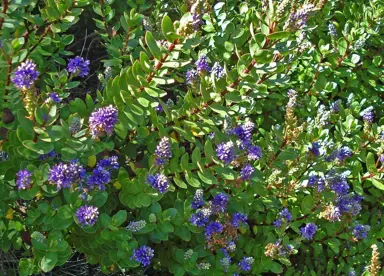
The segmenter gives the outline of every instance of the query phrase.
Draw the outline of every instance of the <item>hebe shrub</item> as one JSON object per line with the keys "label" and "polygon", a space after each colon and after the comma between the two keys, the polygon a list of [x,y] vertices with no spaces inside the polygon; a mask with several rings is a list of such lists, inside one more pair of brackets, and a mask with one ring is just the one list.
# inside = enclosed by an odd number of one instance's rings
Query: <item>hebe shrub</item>
{"label": "hebe shrub", "polygon": [[[65,264],[74,253],[84,257],[91,267],[99,266],[104,273],[122,272],[155,275],[353,275],[381,275],[382,240],[384,236],[383,207],[384,138],[383,105],[383,2],[378,0],[246,1],[172,1],[4,0],[0,10],[1,45],[0,68],[2,119],[1,125],[0,202],[0,230],[2,257],[10,251],[20,257],[18,274],[28,275],[52,271]],[[2,262],[0,272],[13,272]]]}

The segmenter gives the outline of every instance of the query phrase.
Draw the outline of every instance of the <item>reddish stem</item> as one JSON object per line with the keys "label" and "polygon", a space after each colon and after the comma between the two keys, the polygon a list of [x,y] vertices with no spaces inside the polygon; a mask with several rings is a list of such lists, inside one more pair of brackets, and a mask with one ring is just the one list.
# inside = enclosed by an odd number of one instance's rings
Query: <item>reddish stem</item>
{"label": "reddish stem", "polygon": [[[3,0],[3,8],[2,12],[4,15],[4,17],[6,13],[8,8],[9,1],[7,0]],[[3,16],[1,19],[0,17],[0,29],[1,31],[3,24],[4,20]]]}
{"label": "reddish stem", "polygon": [[130,33],[130,29],[128,28],[126,37],[125,44],[122,51],[122,55],[124,55],[127,49],[128,43],[129,43]]}
{"label": "reddish stem", "polygon": [[8,90],[7,88],[10,84],[11,80],[12,66],[12,60],[10,57],[8,60],[8,64],[7,81],[5,87],[4,99],[4,103],[8,102],[7,101]]}
{"label": "reddish stem", "polygon": [[[169,55],[169,53],[165,53],[167,54],[164,54],[160,61],[156,64],[155,69],[155,71],[153,71],[148,75],[146,79],[147,83],[150,83],[155,75],[155,72],[161,69],[163,65],[163,64]],[[168,47],[168,51],[171,52],[173,51],[175,47],[178,42],[178,40],[176,40]],[[143,86],[141,86],[139,90],[140,90],[140,92],[144,90],[145,87]]]}

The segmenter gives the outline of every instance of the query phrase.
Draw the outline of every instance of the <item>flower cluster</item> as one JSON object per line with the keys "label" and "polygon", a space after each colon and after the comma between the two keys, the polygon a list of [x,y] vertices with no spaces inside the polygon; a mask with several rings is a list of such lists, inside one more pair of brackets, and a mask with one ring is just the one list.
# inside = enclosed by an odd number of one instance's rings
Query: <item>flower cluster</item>
{"label": "flower cluster", "polygon": [[232,218],[232,225],[236,227],[237,228],[239,228],[241,224],[246,223],[248,218],[246,217],[248,216],[242,213],[235,213]]}
{"label": "flower cluster", "polygon": [[77,209],[75,216],[76,216],[79,222],[82,226],[93,226],[96,222],[98,218],[99,213],[97,207],[86,205],[84,205]]}
{"label": "flower cluster", "polygon": [[206,72],[207,73],[211,71],[211,68],[208,62],[208,60],[206,56],[205,55],[201,55],[195,63],[196,67],[198,73]]}
{"label": "flower cluster", "polygon": [[[231,129],[227,128],[227,134],[233,134],[236,138],[236,146],[233,141],[223,142],[217,145],[216,149],[216,153],[217,157],[227,165],[234,161],[236,159],[241,159],[241,154],[244,154],[248,161],[255,160],[259,160],[262,156],[262,152],[261,148],[252,144],[252,132],[255,126],[253,122],[248,120],[243,124],[239,125]],[[244,162],[244,164],[240,172],[240,180],[249,180],[252,176],[255,171],[254,167],[248,162]],[[236,153],[239,152],[239,155]]]}
{"label": "flower cluster", "polygon": [[18,190],[24,190],[30,188],[31,186],[32,178],[31,180],[32,175],[33,174],[26,169],[23,170],[21,170],[16,174],[17,178],[16,183]]}
{"label": "flower cluster", "polygon": [[369,230],[370,230],[370,226],[369,225],[365,225],[357,224],[354,228],[352,232],[353,236],[357,239],[363,239],[367,238]]}
{"label": "flower cluster", "polygon": [[241,170],[240,173],[240,177],[242,180],[246,180],[250,179],[255,170],[251,165],[247,163]]}
{"label": "flower cluster", "polygon": [[201,189],[200,189],[196,190],[196,191],[192,201],[191,206],[194,209],[198,209],[202,207],[205,203],[203,196],[203,190]]}
{"label": "flower cluster", "polygon": [[368,124],[372,124],[373,120],[374,120],[374,116],[373,107],[368,107],[368,108],[362,111],[362,115],[363,121],[367,123]]}
{"label": "flower cluster", "polygon": [[194,69],[191,69],[186,72],[186,83],[191,85],[192,84],[198,80],[199,76],[198,71]]}
{"label": "flower cluster", "polygon": [[15,85],[17,87],[20,89],[29,89],[37,79],[39,75],[39,73],[36,68],[36,64],[35,64],[30,60],[26,60],[26,61],[16,68],[16,70],[12,79],[12,81]]}
{"label": "flower cluster", "polygon": [[332,37],[337,37],[337,31],[334,24],[333,23],[329,23],[328,27],[329,33]]}
{"label": "flower cluster", "polygon": [[48,100],[53,102],[55,103],[59,103],[61,102],[61,98],[59,96],[57,92],[51,92],[48,96]]}
{"label": "flower cluster", "polygon": [[158,173],[154,175],[149,174],[147,178],[147,184],[149,184],[152,188],[156,189],[159,193],[164,193],[168,190],[169,186],[169,182],[167,177],[165,175]]}
{"label": "flower cluster", "polygon": [[[231,258],[228,253],[228,251],[232,253],[236,251],[236,245],[235,241],[237,238],[237,231],[243,224],[247,222],[247,215],[239,212],[235,213],[231,216],[226,211],[229,200],[228,194],[220,193],[214,196],[213,199],[205,203],[203,199],[203,194],[202,190],[198,190],[195,195],[191,204],[192,209],[197,209],[196,213],[192,214],[190,220],[191,224],[204,229],[207,245],[207,249],[216,250],[219,246],[220,251],[224,253],[224,257],[220,261],[225,271],[227,271],[231,263]],[[239,265],[241,269],[247,267],[244,259]]]}
{"label": "flower cluster", "polygon": [[207,57],[204,55],[200,55],[196,62],[195,63],[196,69],[191,69],[186,72],[186,83],[190,85],[194,84],[199,78],[200,74],[212,72],[216,79],[220,79],[224,77],[226,73],[224,69],[220,64],[216,63],[214,65],[212,68],[209,64]]}
{"label": "flower cluster", "polygon": [[283,223],[287,223],[291,221],[292,220],[292,216],[288,209],[289,208],[284,208],[280,213],[278,219],[273,222],[275,223],[273,223],[275,227],[281,227]]}
{"label": "flower cluster", "polygon": [[243,257],[243,258],[238,265],[242,271],[250,271],[252,267],[253,261],[254,263],[254,258],[252,257]]}
{"label": "flower cluster", "polygon": [[194,252],[192,249],[188,249],[184,254],[184,259],[187,260],[191,258]]}
{"label": "flower cluster", "polygon": [[313,142],[311,146],[311,147],[308,148],[309,151],[316,157],[318,157],[320,154],[321,144],[318,142]]}
{"label": "flower cluster", "polygon": [[291,13],[288,20],[287,20],[285,28],[289,30],[297,30],[305,26],[309,17],[310,13],[314,10],[315,6],[312,4],[305,4],[299,9],[295,12]]}
{"label": "flower cluster", "polygon": [[97,164],[97,166],[102,167],[109,170],[115,170],[119,169],[118,157],[116,156],[109,156],[111,157],[104,158],[100,160]]}
{"label": "flower cluster", "polygon": [[315,233],[317,232],[318,228],[316,224],[312,223],[307,223],[306,225],[301,228],[300,229],[301,234],[304,239],[308,240],[312,240]]}
{"label": "flower cluster", "polygon": [[226,74],[224,69],[220,64],[216,63],[215,63],[212,69],[214,73],[214,75],[216,79],[220,79],[226,76],[224,75]]}
{"label": "flower cluster", "polygon": [[89,119],[89,128],[93,138],[97,138],[102,136],[104,133],[108,135],[111,135],[114,129],[114,127],[118,120],[118,112],[117,110],[114,106],[111,105],[104,107],[98,109],[92,113]]}
{"label": "flower cluster", "polygon": [[90,176],[87,178],[87,182],[86,182],[89,189],[93,189],[96,187],[100,190],[104,190],[106,189],[106,185],[111,182],[111,170],[115,170],[119,168],[119,165],[117,160],[118,158],[117,156],[113,156],[100,160],[97,164],[97,165]]}
{"label": "flower cluster", "polygon": [[348,147],[346,146],[342,146],[341,148],[334,150],[326,157],[325,156],[325,161],[330,162],[335,160],[336,159],[340,162],[341,162],[352,156],[353,154],[352,150]]}
{"label": "flower cluster", "polygon": [[126,230],[133,232],[135,232],[139,231],[145,227],[146,225],[146,221],[142,220],[138,220],[140,221],[131,221],[127,227],[126,226]]}
{"label": "flower cluster", "polygon": [[234,160],[235,156],[235,152],[234,143],[231,141],[227,142],[224,142],[218,145],[216,149],[216,153],[218,158],[224,162],[226,164],[228,164]]}
{"label": "flower cluster", "polygon": [[87,181],[87,185],[90,189],[94,189],[96,187],[100,190],[105,190],[106,188],[106,184],[108,184],[111,180],[111,175],[109,171],[103,167],[101,166],[97,166],[93,171],[91,175],[88,177]]}
{"label": "flower cluster", "polygon": [[158,165],[164,165],[172,156],[170,141],[171,140],[167,137],[162,137],[155,151],[155,164]]}
{"label": "flower cluster", "polygon": [[134,250],[131,259],[132,259],[138,262],[143,266],[145,267],[149,265],[151,261],[154,256],[154,250],[148,246],[144,245],[139,248]]}
{"label": "flower cluster", "polygon": [[84,60],[84,58],[78,56],[74,58],[69,60],[67,68],[68,72],[73,73],[71,74],[77,75],[81,77],[84,77],[88,75],[89,73],[89,69],[90,61],[88,60]]}
{"label": "flower cluster", "polygon": [[342,101],[340,99],[338,100],[337,100],[331,103],[330,107],[332,112],[334,113],[338,113],[340,109]]}
{"label": "flower cluster", "polygon": [[49,152],[49,153],[41,155],[41,156],[38,158],[42,161],[53,158],[57,157],[59,155],[53,150]]}
{"label": "flower cluster", "polygon": [[191,7],[192,23],[194,30],[198,30],[203,23],[203,22],[202,18],[205,11],[205,5],[204,0],[198,0],[194,2]]}
{"label": "flower cluster", "polygon": [[69,188],[72,184],[79,183],[86,177],[85,170],[81,164],[77,160],[73,160],[69,164],[61,163],[55,165],[49,170],[49,174],[48,179],[51,184],[56,185],[58,190],[62,188]]}

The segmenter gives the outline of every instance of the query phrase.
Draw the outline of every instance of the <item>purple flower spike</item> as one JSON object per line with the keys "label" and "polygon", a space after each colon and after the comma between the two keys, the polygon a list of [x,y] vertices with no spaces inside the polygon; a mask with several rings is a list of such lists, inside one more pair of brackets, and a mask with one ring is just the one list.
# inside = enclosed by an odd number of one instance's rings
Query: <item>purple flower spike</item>
{"label": "purple flower spike", "polygon": [[352,232],[352,233],[356,239],[363,239],[367,238],[369,230],[370,230],[370,226],[369,225],[365,225],[357,224],[354,228]]}
{"label": "purple flower spike", "polygon": [[157,191],[161,193],[165,193],[169,187],[169,182],[166,176],[162,174],[158,173],[154,175],[148,175],[147,179],[147,183],[153,188],[157,190]]}
{"label": "purple flower spike", "polygon": [[244,271],[250,271],[252,267],[253,261],[254,263],[254,258],[252,257],[243,257],[243,258],[238,265],[239,265],[240,269]]}
{"label": "purple flower spike", "polygon": [[52,92],[47,96],[49,96],[49,100],[50,100],[55,103],[59,103],[61,102],[61,98],[59,96],[56,92]]}
{"label": "purple flower spike", "polygon": [[23,89],[30,88],[32,84],[36,81],[40,73],[36,70],[36,66],[31,60],[27,60],[24,62],[19,66],[18,66],[12,79],[12,81],[15,85],[17,87],[21,89]]}
{"label": "purple flower spike", "polygon": [[32,173],[25,169],[23,170],[21,170],[16,174],[17,178],[16,183],[18,191],[19,190],[23,190],[27,189],[31,187],[31,181]]}
{"label": "purple flower spike", "polygon": [[93,188],[98,187],[99,190],[105,190],[106,188],[106,184],[110,183],[111,179],[111,175],[110,172],[103,167],[99,166],[97,166],[93,171],[91,176],[87,179],[87,184],[90,189],[95,189]]}
{"label": "purple flower spike", "polygon": [[154,250],[148,246],[144,245],[139,248],[134,250],[131,259],[132,259],[138,262],[144,266],[144,267],[149,266],[149,265],[151,261],[154,256]]}
{"label": "purple flower spike", "polygon": [[195,63],[197,70],[198,73],[205,72],[210,72],[211,68],[209,65],[207,58],[205,55],[201,55]]}
{"label": "purple flower spike", "polygon": [[205,203],[204,199],[203,198],[203,190],[201,189],[200,189],[196,190],[196,191],[192,201],[191,206],[194,209],[198,209],[202,207]]}
{"label": "purple flower spike", "polygon": [[242,223],[246,223],[247,221],[247,215],[246,215],[242,213],[235,213],[232,218],[232,225],[236,227],[237,228],[239,228]]}
{"label": "purple flower spike", "polygon": [[240,174],[240,178],[243,180],[247,180],[250,179],[255,170],[250,164],[246,164],[241,170]]}
{"label": "purple flower spike", "polygon": [[316,232],[318,228],[317,228],[316,224],[312,223],[309,223],[304,226],[305,227],[300,228],[301,233],[303,238],[307,240],[311,240]]}
{"label": "purple flower spike", "polygon": [[81,57],[77,56],[76,58],[70,59],[67,68],[68,72],[69,72],[73,74],[81,76],[79,77],[84,77],[88,75],[89,73],[89,68],[90,62],[89,60],[85,60]]}
{"label": "purple flower spike", "polygon": [[209,239],[211,238],[213,234],[217,233],[221,233],[223,230],[223,225],[220,223],[215,221],[210,223],[209,223],[205,229],[205,234],[207,239]]}
{"label": "purple flower spike", "polygon": [[155,151],[155,157],[156,155],[155,164],[158,165],[163,165],[172,157],[172,153],[170,147],[171,147],[170,143],[170,139],[167,137],[163,137],[160,141]]}
{"label": "purple flower spike", "polygon": [[98,109],[92,113],[89,119],[89,128],[93,138],[97,138],[103,135],[104,133],[108,135],[111,135],[114,129],[114,127],[118,120],[118,111],[114,106],[110,105],[109,106],[103,107]]}
{"label": "purple flower spike", "polygon": [[248,149],[248,159],[251,160],[259,160],[262,156],[262,151],[260,147],[258,146],[250,146]]}
{"label": "purple flower spike", "polygon": [[75,160],[68,164],[60,163],[55,165],[49,170],[49,174],[48,179],[50,183],[56,185],[58,190],[62,188],[69,188],[72,184],[76,183],[80,183],[85,177],[85,170],[81,164]]}
{"label": "purple flower spike", "polygon": [[186,83],[190,85],[197,81],[199,77],[199,76],[198,72],[194,69],[193,69],[186,71]]}
{"label": "purple flower spike", "polygon": [[235,157],[234,146],[233,142],[231,141],[227,142],[224,142],[218,145],[216,149],[216,153],[218,158],[227,164],[228,164],[233,161]]}
{"label": "purple flower spike", "polygon": [[77,209],[76,214],[75,214],[79,222],[83,227],[86,226],[93,226],[96,222],[98,218],[99,212],[98,213],[98,208],[93,206],[84,205]]}

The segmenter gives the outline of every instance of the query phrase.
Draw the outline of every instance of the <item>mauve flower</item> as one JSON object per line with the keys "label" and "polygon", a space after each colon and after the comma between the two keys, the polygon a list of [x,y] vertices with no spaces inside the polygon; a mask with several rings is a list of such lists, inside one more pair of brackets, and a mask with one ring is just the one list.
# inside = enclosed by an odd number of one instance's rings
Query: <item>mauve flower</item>
{"label": "mauve flower", "polygon": [[301,233],[303,238],[307,240],[311,240],[316,232],[318,228],[317,228],[316,224],[312,223],[309,223],[304,226],[305,227],[300,228]]}
{"label": "mauve flower", "polygon": [[211,68],[209,65],[207,58],[205,55],[201,55],[195,63],[197,70],[198,73],[205,72],[210,72]]}
{"label": "mauve flower", "polygon": [[253,261],[254,263],[254,258],[252,257],[243,257],[243,258],[238,265],[239,265],[240,269],[244,271],[250,271],[252,267]]}
{"label": "mauve flower", "polygon": [[17,68],[12,79],[12,81],[15,85],[17,87],[21,89],[23,89],[30,88],[32,84],[36,81],[40,73],[36,70],[36,66],[31,60],[27,60],[24,62],[19,66]]}
{"label": "mauve flower", "polygon": [[79,222],[82,226],[93,226],[96,222],[98,218],[99,213],[97,207],[86,205],[85,205],[78,208],[75,214]]}
{"label": "mauve flower", "polygon": [[217,157],[224,162],[226,163],[224,164],[228,164],[233,161],[235,157],[234,146],[233,142],[231,141],[227,142],[224,142],[218,145],[217,144],[216,151]]}
{"label": "mauve flower", "polygon": [[352,232],[352,233],[356,239],[363,239],[367,238],[369,230],[370,230],[370,226],[369,225],[365,225],[357,224],[354,228]]}
{"label": "mauve flower", "polygon": [[321,146],[319,142],[313,142],[311,147],[308,148],[308,149],[314,156],[318,157],[320,154],[320,150]]}
{"label": "mauve flower", "polygon": [[212,210],[209,208],[203,208],[196,213],[197,214],[192,214],[192,215],[189,221],[191,222],[191,224],[196,226],[201,227],[205,226],[209,221],[209,219],[212,214]]}
{"label": "mauve flower", "polygon": [[223,225],[220,223],[215,221],[208,224],[205,229],[205,235],[207,239],[209,239],[216,233],[221,233],[223,230]]}
{"label": "mauve flower", "polygon": [[99,190],[105,190],[106,188],[106,184],[110,183],[111,181],[111,175],[109,171],[103,167],[101,166],[96,166],[91,175],[91,176],[88,177],[87,182],[89,189],[93,189],[97,186]]}
{"label": "mauve flower", "polygon": [[246,223],[247,221],[247,215],[242,213],[235,213],[232,218],[232,225],[236,227],[236,228],[241,227],[239,226],[243,223]]}
{"label": "mauve flower", "polygon": [[217,78],[215,79],[220,79],[224,77],[225,76],[225,72],[223,66],[222,68],[219,64],[215,64],[213,68],[214,76]]}
{"label": "mauve flower", "polygon": [[262,156],[262,149],[258,146],[252,146],[248,147],[248,159],[251,160],[259,160]]}
{"label": "mauve flower", "polygon": [[250,179],[255,170],[250,164],[246,164],[241,170],[240,173],[240,177],[242,180],[246,180]]}
{"label": "mauve flower", "polygon": [[374,108],[370,107],[366,109],[362,112],[362,115],[363,119],[366,123],[371,124],[372,124],[372,123],[374,119],[374,114],[373,109]]}
{"label": "mauve flower", "polygon": [[211,205],[213,213],[224,213],[226,209],[229,199],[228,195],[224,193],[220,193],[215,196],[214,197],[211,203]]}
{"label": "mauve flower", "polygon": [[117,170],[119,168],[118,157],[116,156],[110,156],[110,157],[102,159],[97,163],[97,166],[99,166],[109,170]]}
{"label": "mauve flower", "polygon": [[27,189],[31,187],[31,181],[32,173],[30,172],[26,169],[22,170],[21,170],[16,174],[17,178],[16,183],[18,191],[19,190],[23,190]]}
{"label": "mauve flower", "polygon": [[75,160],[68,164],[60,163],[53,166],[49,171],[48,179],[50,183],[56,185],[58,190],[62,188],[69,188],[72,184],[76,183],[80,183],[85,177],[85,170],[81,164],[80,164]]}
{"label": "mauve flower", "polygon": [[154,175],[149,174],[147,178],[147,182],[151,187],[155,189],[159,192],[161,193],[165,193],[169,187],[169,183],[168,179],[165,175],[158,173]]}
{"label": "mauve flower", "polygon": [[81,77],[87,76],[89,73],[89,68],[90,62],[89,60],[85,60],[81,57],[77,56],[76,58],[70,59],[67,68],[68,72],[72,73]]}
{"label": "mauve flower", "polygon": [[109,106],[103,107],[98,109],[92,113],[89,119],[89,128],[93,138],[97,138],[103,135],[104,134],[111,135],[114,129],[114,127],[118,120],[118,111],[114,106],[110,105]]}
{"label": "mauve flower", "polygon": [[132,259],[140,263],[145,267],[149,265],[151,261],[154,256],[154,250],[148,246],[144,245],[139,248],[134,250],[131,259]]}
{"label": "mauve flower", "polygon": [[155,156],[156,156],[155,160],[155,164],[158,165],[163,165],[172,157],[172,153],[170,147],[171,147],[170,140],[168,137],[162,137],[155,151]]}
{"label": "mauve flower", "polygon": [[59,103],[61,102],[61,98],[59,96],[56,92],[52,92],[48,95],[50,100],[55,103]]}
{"label": "mauve flower", "polygon": [[194,69],[193,69],[186,71],[186,83],[191,85],[192,84],[196,81],[198,80],[199,76],[198,72]]}
{"label": "mauve flower", "polygon": [[334,37],[337,37],[337,31],[334,24],[333,23],[329,23],[328,26],[329,34]]}
{"label": "mauve flower", "polygon": [[203,196],[203,190],[201,189],[197,189],[195,193],[191,204],[192,209],[198,209],[202,207],[205,203]]}

